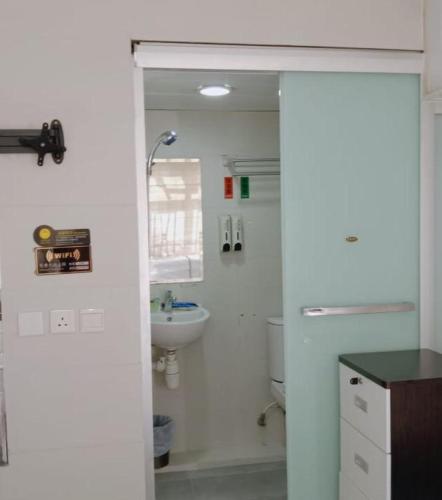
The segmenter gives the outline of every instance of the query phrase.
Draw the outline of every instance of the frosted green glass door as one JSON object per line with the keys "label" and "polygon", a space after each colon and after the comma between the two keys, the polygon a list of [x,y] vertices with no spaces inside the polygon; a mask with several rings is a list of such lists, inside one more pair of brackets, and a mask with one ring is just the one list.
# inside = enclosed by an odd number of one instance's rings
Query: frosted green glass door
{"label": "frosted green glass door", "polygon": [[326,317],[304,317],[300,312],[302,307],[383,304],[411,301],[418,307],[419,259],[419,77],[415,75],[340,73],[286,73],[281,76],[281,140],[284,285],[284,306],[286,345],[287,417],[289,500],[334,500],[338,499],[339,434],[338,354],[345,353],[417,348],[419,342],[418,312]]}

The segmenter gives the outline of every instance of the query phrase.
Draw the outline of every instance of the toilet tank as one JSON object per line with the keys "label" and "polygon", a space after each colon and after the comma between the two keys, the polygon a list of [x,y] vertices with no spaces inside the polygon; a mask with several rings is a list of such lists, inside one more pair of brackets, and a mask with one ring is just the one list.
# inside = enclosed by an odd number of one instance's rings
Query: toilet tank
{"label": "toilet tank", "polygon": [[267,335],[268,343],[269,365],[269,373],[272,380],[279,382],[285,382],[284,363],[284,344],[283,321],[283,317],[274,317],[272,318],[267,318]]}

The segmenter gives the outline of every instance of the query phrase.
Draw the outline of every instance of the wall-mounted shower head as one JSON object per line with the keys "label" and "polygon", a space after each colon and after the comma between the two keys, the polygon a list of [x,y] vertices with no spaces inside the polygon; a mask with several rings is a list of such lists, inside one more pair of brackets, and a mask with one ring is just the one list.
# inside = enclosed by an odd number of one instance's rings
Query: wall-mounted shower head
{"label": "wall-mounted shower head", "polygon": [[174,130],[170,130],[163,133],[160,137],[161,137],[161,141],[163,144],[168,146],[175,142],[177,138],[177,134]]}
{"label": "wall-mounted shower head", "polygon": [[154,156],[158,148],[162,144],[168,146],[174,143],[177,139],[177,133],[173,130],[169,130],[162,133],[156,140],[150,152],[149,156],[147,160],[147,171],[149,176],[152,175],[152,167],[154,164]]}

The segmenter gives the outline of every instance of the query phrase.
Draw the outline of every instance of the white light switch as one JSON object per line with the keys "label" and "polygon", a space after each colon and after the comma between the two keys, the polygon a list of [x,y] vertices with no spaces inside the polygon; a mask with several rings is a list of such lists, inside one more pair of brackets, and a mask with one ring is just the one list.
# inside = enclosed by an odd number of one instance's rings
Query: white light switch
{"label": "white light switch", "polygon": [[84,309],[80,311],[80,332],[85,333],[104,332],[104,309]]}
{"label": "white light switch", "polygon": [[43,322],[43,316],[42,312],[22,312],[18,314],[18,330],[20,336],[33,336],[44,335]]}
{"label": "white light switch", "polygon": [[75,315],[74,310],[51,310],[50,313],[50,328],[52,333],[75,333]]}

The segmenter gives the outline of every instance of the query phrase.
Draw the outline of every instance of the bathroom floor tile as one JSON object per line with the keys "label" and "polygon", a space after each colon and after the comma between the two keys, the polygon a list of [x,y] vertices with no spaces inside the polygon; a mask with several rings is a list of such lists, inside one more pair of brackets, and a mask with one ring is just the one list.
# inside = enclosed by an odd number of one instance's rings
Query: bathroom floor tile
{"label": "bathroom floor tile", "polygon": [[253,485],[260,498],[270,499],[271,498],[279,498],[283,495],[286,495],[287,489],[287,483],[286,472],[283,470],[278,470],[276,471],[267,471],[250,474],[249,480]]}
{"label": "bathroom floor tile", "polygon": [[157,476],[157,500],[187,500],[191,498],[195,500],[287,500],[287,482],[285,464],[278,463],[276,464],[256,464],[234,467],[226,467],[176,474],[162,474]]}
{"label": "bathroom floor tile", "polygon": [[282,474],[286,474],[286,463],[281,461],[277,462],[274,462],[251,464],[246,465],[230,466],[221,467],[191,471],[187,472],[189,479],[195,479],[211,477],[241,474],[249,474],[266,472],[271,471],[281,471]]}
{"label": "bathroom floor tile", "polygon": [[227,475],[225,476],[219,476],[212,478],[203,478],[192,481],[193,488],[195,493],[195,500],[248,500],[256,497],[256,493],[249,483],[243,475]]}
{"label": "bathroom floor tile", "polygon": [[166,481],[162,480],[160,481],[156,481],[156,500],[194,500],[195,497],[193,493],[192,485],[190,480],[186,480]]}

